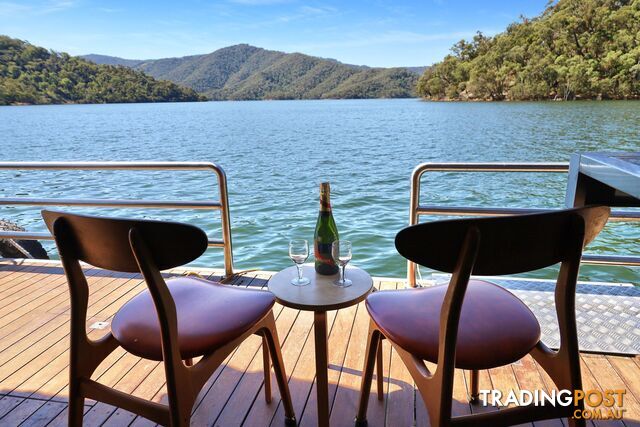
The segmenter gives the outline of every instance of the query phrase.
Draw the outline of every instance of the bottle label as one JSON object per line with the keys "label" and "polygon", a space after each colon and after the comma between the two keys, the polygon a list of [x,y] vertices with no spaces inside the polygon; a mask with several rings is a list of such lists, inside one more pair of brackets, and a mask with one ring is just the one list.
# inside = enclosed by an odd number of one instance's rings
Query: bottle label
{"label": "bottle label", "polygon": [[323,263],[332,265],[335,264],[332,255],[332,243],[316,243],[317,249],[316,247],[315,256],[316,260]]}
{"label": "bottle label", "polygon": [[315,243],[315,267],[317,272],[321,274],[328,275],[332,275],[338,273],[338,268],[337,264],[333,260],[331,251],[332,245],[331,243]]}

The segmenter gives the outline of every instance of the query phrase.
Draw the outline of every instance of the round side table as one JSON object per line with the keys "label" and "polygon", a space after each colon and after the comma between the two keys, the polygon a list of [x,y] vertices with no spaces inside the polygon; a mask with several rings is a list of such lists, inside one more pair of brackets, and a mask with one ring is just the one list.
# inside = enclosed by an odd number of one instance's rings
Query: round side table
{"label": "round side table", "polygon": [[322,427],[329,425],[328,380],[327,318],[326,311],[341,309],[363,301],[373,288],[373,280],[367,272],[355,266],[347,266],[345,276],[354,282],[347,288],[336,286],[333,282],[339,278],[339,274],[328,276],[317,274],[313,265],[303,265],[303,276],[310,279],[310,284],[303,286],[295,286],[290,281],[297,276],[297,268],[293,266],[285,269],[272,276],[268,283],[268,289],[273,293],[280,304],[291,308],[314,312],[314,329],[317,384],[318,425]]}

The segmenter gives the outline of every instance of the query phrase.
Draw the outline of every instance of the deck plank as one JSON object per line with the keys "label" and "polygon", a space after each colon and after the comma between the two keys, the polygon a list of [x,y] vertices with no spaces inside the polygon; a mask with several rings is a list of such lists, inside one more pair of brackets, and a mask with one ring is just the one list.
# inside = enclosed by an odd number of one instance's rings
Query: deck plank
{"label": "deck plank", "polygon": [[[358,402],[362,368],[366,343],[364,339],[354,339],[349,341],[340,376],[337,391],[333,400],[333,406],[331,406],[330,421],[331,425],[339,426],[344,425],[352,425]],[[351,336],[366,338],[368,330],[368,320],[360,314],[365,310],[363,303],[357,305],[356,316]],[[315,405],[310,407],[315,409]]]}
{"label": "deck plank", "polygon": [[[41,285],[36,291],[28,293],[26,297],[16,300],[8,296],[8,303],[0,309],[0,329],[12,323],[18,319],[23,315],[35,309],[42,310],[53,307],[60,309],[67,308],[69,301],[66,287],[61,286],[65,283],[65,279],[63,275],[43,275],[39,281]],[[86,274],[91,274],[91,271]]]}
{"label": "deck plank", "polygon": [[[614,390],[627,389],[624,380],[618,374],[607,358],[589,355],[585,355],[582,357],[591,372],[596,372],[600,390],[610,389]],[[632,393],[626,393],[624,397],[624,401],[625,417],[634,420],[640,420],[640,405]],[[623,419],[623,422],[626,426],[627,424]],[[605,406],[600,407],[604,409]]]}
{"label": "deck plank", "polygon": [[[14,302],[6,305],[0,323],[0,340],[4,343],[8,339],[12,339],[15,333],[24,329],[31,331],[34,329],[28,327],[29,322],[37,321],[40,315],[49,316],[55,313],[47,312],[47,308],[54,307],[57,301],[47,303],[46,298],[55,295],[61,295],[66,288],[64,278],[54,277],[49,280],[47,275],[42,275],[39,287],[44,293],[27,293],[20,302]],[[40,302],[36,296],[40,295],[42,300]],[[91,275],[91,272],[86,273]],[[22,307],[17,306],[22,304]]]}
{"label": "deck plank", "polygon": [[[526,356],[519,362],[511,365],[517,381],[520,390],[542,390],[549,391],[544,380],[538,371],[534,359],[530,356]],[[553,419],[551,420],[546,420],[533,423],[535,427],[563,427],[563,423],[561,419]]]}
{"label": "deck plank", "polygon": [[14,408],[9,414],[2,418],[3,425],[10,426],[17,426],[24,422],[28,418],[42,407],[46,402],[45,400],[31,399],[24,399],[21,403]]}
{"label": "deck plank", "polygon": [[6,416],[11,413],[11,411],[24,401],[26,399],[10,396],[3,396],[0,400],[0,420]]}
{"label": "deck plank", "polygon": [[56,418],[60,413],[64,411],[67,406],[65,403],[50,401],[48,401],[28,417],[19,427],[38,427],[43,426],[50,422],[51,420]]}
{"label": "deck plank", "polygon": [[[289,377],[289,387],[296,419],[300,422],[310,396],[312,385],[315,379],[315,367],[314,363],[315,345],[313,334],[313,325],[314,317],[312,312],[301,311],[298,315],[299,319],[303,319],[305,327],[299,338],[289,340],[283,348],[283,356]],[[260,425],[280,426],[285,416],[280,394],[274,393],[278,396],[276,405],[272,406],[273,412],[268,415]],[[328,316],[327,320],[328,328],[332,327],[335,317]],[[246,421],[246,425],[255,425],[252,413]],[[287,361],[287,357],[293,361],[290,367]],[[254,405],[252,412],[256,411],[258,405]]]}
{"label": "deck plank", "polygon": [[[391,348],[389,355],[389,380],[387,384],[385,396],[385,410],[384,417],[380,417],[378,422],[368,414],[368,418],[372,418],[374,425],[384,425],[388,426],[401,425],[413,425],[415,421],[415,411],[414,407],[415,395],[415,385],[411,376],[395,349]],[[396,289],[401,285],[398,283],[387,284],[383,283],[382,288]],[[374,387],[372,394],[375,392],[375,382]]]}
{"label": "deck plank", "polygon": [[[598,371],[592,371],[586,361],[587,357],[585,355],[581,355],[581,361],[582,385],[584,390],[602,390],[600,383],[600,377],[595,375],[600,373]],[[592,421],[586,425],[592,425],[595,427],[624,427],[624,422],[617,420],[610,420],[604,421]]]}
{"label": "deck plank", "polygon": [[640,402],[640,365],[636,364],[640,358],[636,357],[607,356],[606,358],[615,369],[620,378],[624,381],[626,387],[627,393],[632,393],[636,401]]}
{"label": "deck plank", "polygon": [[[328,366],[328,398],[330,414],[334,404],[335,398],[343,368],[349,340],[358,306],[353,306],[336,311],[328,312]],[[301,414],[300,426],[317,425],[317,392],[314,344],[314,340],[311,333],[308,342],[308,347],[304,353],[304,359],[298,364],[294,377],[300,376],[300,383],[304,383],[302,389],[308,396],[304,410]],[[281,407],[279,412],[283,413]]]}
{"label": "deck plank", "polygon": [[[41,295],[50,296],[53,289],[57,292],[61,292],[66,289],[66,281],[62,271],[56,272],[44,272],[37,270],[29,273],[28,275],[13,288],[11,292],[3,296],[0,302],[0,314],[10,311],[27,304],[31,304],[32,300]],[[86,269],[85,273],[87,277],[91,277],[101,271],[97,269]],[[25,299],[28,294],[29,298]]]}
{"label": "deck plank", "polygon": [[[489,372],[491,376],[494,389],[500,390],[505,400],[510,391],[518,392],[520,388],[514,372],[511,365],[507,365],[501,367],[490,369]],[[532,423],[519,424],[518,427],[533,427]],[[512,403],[508,407],[514,406]]]}
{"label": "deck plank", "polygon": [[[16,265],[0,261],[0,425],[45,426],[66,426],[68,383],[68,329],[69,309],[68,290],[62,269],[56,262],[36,263],[26,262]],[[251,337],[229,356],[223,365],[212,376],[198,400],[192,425],[281,426],[284,416],[277,385],[272,373],[273,402],[265,403],[262,367],[262,344],[259,337]],[[359,397],[364,353],[369,319],[363,303],[328,314],[329,343],[331,425],[352,425]],[[275,306],[274,312],[296,414],[301,426],[316,426],[315,366],[312,313]],[[368,416],[370,426],[415,425],[428,427],[428,414],[408,372],[389,344],[384,342],[385,401],[377,401],[375,383],[371,393]],[[625,388],[627,413],[624,422],[595,422],[589,426],[636,426],[640,424],[640,357],[582,354],[584,389]],[[137,396],[166,403],[166,387],[162,363],[142,360],[118,348],[98,368],[92,378]],[[98,320],[109,322],[122,304],[146,288],[144,282],[136,275],[110,273],[94,268],[87,268],[90,293],[88,325]],[[518,363],[481,373],[481,388],[497,388],[506,392],[511,389],[552,389],[556,387],[548,376],[529,356]],[[87,400],[85,425],[153,427],[152,422],[116,407]],[[454,416],[496,409],[467,403],[468,373],[457,370],[454,385]],[[264,287],[271,272],[250,272],[234,278],[232,283],[237,286]],[[220,270],[194,268],[172,270],[165,275],[173,276],[192,271],[212,279],[220,278]],[[403,285],[399,280],[375,281],[376,287],[392,289]],[[534,427],[560,427],[567,424],[559,420],[535,422]],[[89,329],[88,334],[94,339],[109,331]]]}
{"label": "deck plank", "polygon": [[[60,327],[45,340],[40,340],[2,366],[3,370],[13,373],[2,379],[3,389],[7,390],[13,386],[10,393],[30,376],[40,371],[46,366],[48,370],[53,370],[68,357],[68,332],[66,328]],[[109,299],[102,299],[93,304],[90,311],[94,311],[92,321],[98,316],[106,320],[111,318],[120,306],[117,301],[129,299],[142,290],[143,285],[141,281],[132,279],[116,289],[120,290],[112,295],[119,298],[114,302]],[[90,332],[89,337],[97,338],[91,335],[102,335],[103,331],[96,334]],[[128,282],[133,282],[134,286],[125,286]],[[24,393],[30,390],[26,389],[18,393]]]}
{"label": "deck plank", "polygon": [[[281,344],[282,354],[286,371],[289,376],[289,386],[296,415],[299,419],[301,409],[299,398],[302,394],[298,392],[293,393],[297,385],[294,381],[291,373],[294,372],[301,355],[307,347],[309,342],[309,337],[313,322],[313,313],[309,312],[303,312],[285,307],[283,310],[289,320],[295,315],[295,320],[289,329],[288,333],[283,333],[282,328],[278,324],[278,333]],[[275,382],[275,378],[272,374],[272,402],[268,405],[259,395],[253,402],[244,418],[244,425],[251,426],[269,426],[276,417],[278,409],[281,405],[281,397]],[[264,393],[261,387],[258,393]],[[284,420],[284,414],[282,414],[282,420]]]}
{"label": "deck plank", "polygon": [[21,269],[10,269],[0,270],[0,299],[4,300],[4,298],[30,286],[29,284],[25,285],[25,281],[32,277],[37,276],[42,277],[42,273],[38,266],[32,265],[25,266],[21,266]]}
{"label": "deck plank", "polygon": [[[34,339],[38,342],[45,342],[44,338],[49,341],[58,339],[63,340],[68,344],[68,314],[62,314],[54,318],[41,328],[39,328],[34,332],[34,336],[24,340],[19,344],[13,345],[11,354],[17,359],[22,358],[24,354],[23,346],[29,346]],[[48,369],[42,369],[34,374],[34,375],[19,386],[24,390],[36,390],[41,387],[60,371],[64,369],[68,366],[68,349],[64,348],[65,351],[60,354],[45,367]],[[88,323],[91,324],[96,320],[109,318],[114,311],[113,309],[109,312],[100,311],[96,313],[99,317],[94,317],[90,318]],[[43,330],[50,333],[42,335]],[[89,336],[95,335],[91,331]],[[51,331],[49,328],[56,327]],[[101,336],[104,332],[97,334]],[[103,286],[108,286],[108,282]],[[92,308],[96,309],[95,304]],[[125,288],[121,286],[120,289]],[[0,353],[1,356],[5,355]]]}
{"label": "deck plank", "polygon": [[[337,391],[335,395],[330,416],[330,421],[331,425],[340,426],[352,425],[355,418],[357,405],[359,400],[362,375],[362,368],[364,364],[364,358],[369,327],[369,319],[364,302],[357,304],[355,321],[350,335],[354,339],[349,339],[347,349],[339,379]],[[372,420],[369,425],[381,425],[381,419]],[[390,287],[396,287],[394,282]]]}

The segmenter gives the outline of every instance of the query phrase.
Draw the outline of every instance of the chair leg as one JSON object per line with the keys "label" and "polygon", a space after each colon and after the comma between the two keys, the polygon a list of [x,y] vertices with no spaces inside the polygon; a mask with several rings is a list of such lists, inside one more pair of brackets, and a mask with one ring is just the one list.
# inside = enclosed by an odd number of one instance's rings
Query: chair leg
{"label": "chair leg", "polygon": [[376,369],[377,383],[377,392],[378,400],[383,400],[384,396],[384,385],[383,362],[383,352],[382,339],[378,339],[378,347],[376,361],[376,365],[377,371]]}
{"label": "chair leg", "polygon": [[79,379],[71,377],[69,387],[68,421],[68,427],[77,427],[82,426],[83,422],[84,408],[85,397],[80,394]]}
{"label": "chair leg", "polygon": [[262,335],[263,358],[264,380],[265,401],[269,404],[272,400],[271,384],[270,367],[270,361],[268,341],[267,340],[266,335]]}
{"label": "chair leg", "polygon": [[470,392],[469,399],[471,403],[477,403],[479,400],[479,370],[470,370]]}
{"label": "chair leg", "polygon": [[286,374],[281,352],[273,313],[270,313],[266,328],[264,334],[269,350],[273,364],[273,367],[281,397],[285,413],[285,424],[293,426],[297,424],[293,407]]}
{"label": "chair leg", "polygon": [[367,426],[367,417],[366,419],[369,398],[375,362],[377,357],[380,344],[380,339],[379,332],[371,321],[370,325],[365,355],[365,359],[362,376],[360,399],[356,418],[355,422],[357,426]]}

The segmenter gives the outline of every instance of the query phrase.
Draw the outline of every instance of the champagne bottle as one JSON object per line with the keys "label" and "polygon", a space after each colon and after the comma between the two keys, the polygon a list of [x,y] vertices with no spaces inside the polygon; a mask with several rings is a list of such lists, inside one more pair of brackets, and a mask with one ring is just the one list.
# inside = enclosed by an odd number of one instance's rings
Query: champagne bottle
{"label": "champagne bottle", "polygon": [[330,185],[328,182],[320,183],[320,210],[316,226],[314,238],[315,269],[317,273],[324,275],[332,275],[338,273],[338,267],[332,257],[332,243],[339,239],[337,227],[332,214],[330,202]]}

